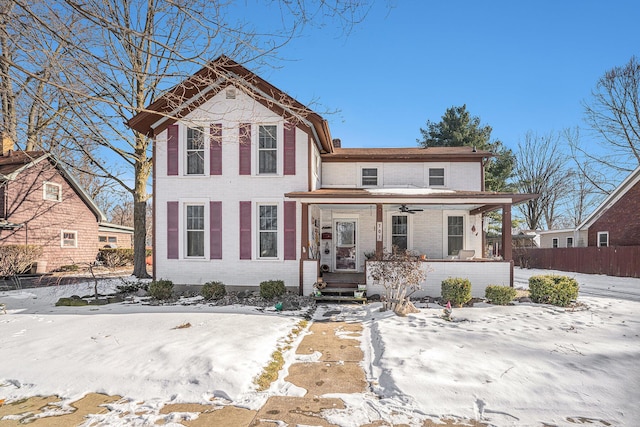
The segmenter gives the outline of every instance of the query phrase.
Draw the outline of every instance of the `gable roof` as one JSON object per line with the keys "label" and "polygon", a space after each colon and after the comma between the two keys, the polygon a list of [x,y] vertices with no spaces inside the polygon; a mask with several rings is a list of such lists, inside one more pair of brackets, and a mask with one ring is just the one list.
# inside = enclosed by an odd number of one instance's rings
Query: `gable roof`
{"label": "gable roof", "polygon": [[577,230],[587,229],[598,219],[612,206],[616,203],[633,187],[640,182],[640,165],[613,191],[606,198],[577,228]]}
{"label": "gable roof", "polygon": [[344,162],[361,161],[366,162],[384,161],[407,162],[419,162],[445,160],[450,161],[454,156],[456,161],[473,160],[477,161],[494,155],[490,151],[476,150],[475,148],[466,146],[459,147],[430,147],[426,148],[420,147],[394,148],[335,148],[333,152],[321,155],[323,162]]}
{"label": "gable roof", "polygon": [[43,151],[11,151],[9,155],[0,156],[0,182],[15,180],[21,172],[38,164],[43,161],[49,161],[60,173],[94,214],[99,222],[106,222],[106,216],[101,210],[95,202],[84,189],[66,169],[57,158],[51,154]]}
{"label": "gable roof", "polygon": [[280,115],[294,122],[313,137],[321,152],[332,152],[333,145],[327,121],[304,105],[226,56],[222,55],[208,64],[183,82],[173,87],[132,118],[126,123],[129,127],[150,137],[157,135],[180,118],[185,116],[231,84],[238,87],[261,104]]}

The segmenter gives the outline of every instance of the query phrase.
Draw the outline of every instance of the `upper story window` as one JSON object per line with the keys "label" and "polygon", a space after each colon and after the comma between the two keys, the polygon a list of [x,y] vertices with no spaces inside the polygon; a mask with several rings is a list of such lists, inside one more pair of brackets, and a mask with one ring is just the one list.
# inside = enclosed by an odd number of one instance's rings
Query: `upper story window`
{"label": "upper story window", "polygon": [[597,235],[597,246],[600,247],[608,247],[609,245],[609,233],[607,232],[598,232]]}
{"label": "upper story window", "polygon": [[573,247],[573,237],[567,237],[566,243],[566,247],[569,248]]}
{"label": "upper story window", "polygon": [[204,175],[204,158],[205,154],[204,137],[204,127],[198,127],[196,128],[187,128],[186,154],[187,156],[187,175]]}
{"label": "upper story window", "polygon": [[361,168],[362,174],[361,180],[362,186],[378,186],[378,168]]}
{"label": "upper story window", "polygon": [[278,155],[277,150],[277,125],[259,125],[258,142],[258,174],[276,174],[277,172]]}
{"label": "upper story window", "polygon": [[62,201],[62,187],[60,184],[48,182],[44,182],[43,197],[45,200],[58,201],[58,202]]}
{"label": "upper story window", "polygon": [[63,230],[61,233],[61,247],[66,248],[73,248],[77,247],[77,232],[75,231],[71,231]]}
{"label": "upper story window", "polygon": [[445,172],[444,168],[429,168],[429,186],[444,186],[445,184]]}

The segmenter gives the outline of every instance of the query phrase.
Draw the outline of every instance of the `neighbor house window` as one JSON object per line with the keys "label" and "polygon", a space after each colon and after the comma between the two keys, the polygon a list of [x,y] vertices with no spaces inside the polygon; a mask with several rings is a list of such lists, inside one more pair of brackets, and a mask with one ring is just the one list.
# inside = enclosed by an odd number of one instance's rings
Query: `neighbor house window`
{"label": "neighbor house window", "polygon": [[609,245],[609,233],[607,232],[598,232],[597,235],[597,243],[598,247],[608,247]]}
{"label": "neighbor house window", "polygon": [[554,248],[558,248],[559,244],[559,242],[558,238],[553,238],[552,241],[552,247]]}
{"label": "neighbor house window", "polygon": [[568,248],[574,247],[573,246],[573,237],[567,237],[566,246]]}
{"label": "neighbor house window", "polygon": [[99,242],[104,243],[108,242],[107,241],[107,236],[99,236]]}
{"label": "neighbor house window", "polygon": [[464,216],[449,216],[448,219],[448,255],[457,255],[460,250],[463,249],[464,231],[463,222],[464,224]]}
{"label": "neighbor house window", "polygon": [[203,205],[186,205],[186,257],[203,257],[204,255],[205,234],[204,227],[205,222]]}
{"label": "neighbor house window", "polygon": [[48,182],[44,182],[44,194],[43,196],[45,200],[58,201],[58,202],[62,200],[62,186],[59,184]]}
{"label": "neighbor house window", "polygon": [[61,233],[61,247],[69,248],[73,248],[77,247],[77,232],[75,231],[69,231],[63,230]]}
{"label": "neighbor house window", "polygon": [[204,128],[200,127],[195,128],[187,128],[187,141],[186,145],[187,165],[187,175],[204,175],[204,157],[205,153],[204,138]]}
{"label": "neighbor house window", "polygon": [[377,186],[378,184],[378,169],[376,168],[363,168],[362,171],[362,186]]}
{"label": "neighbor house window", "polygon": [[258,144],[258,161],[259,165],[258,170],[258,174],[273,174],[277,173],[277,125],[259,125]]}
{"label": "neighbor house window", "polygon": [[429,168],[429,186],[444,186],[445,184],[445,179],[444,168]]}
{"label": "neighbor house window", "polygon": [[258,208],[259,219],[258,230],[259,256],[261,258],[276,258],[278,255],[277,247],[278,235],[278,212],[277,205],[259,205]]}
{"label": "neighbor house window", "polygon": [[404,251],[408,249],[408,216],[394,215],[392,218],[391,230],[392,248],[399,251]]}

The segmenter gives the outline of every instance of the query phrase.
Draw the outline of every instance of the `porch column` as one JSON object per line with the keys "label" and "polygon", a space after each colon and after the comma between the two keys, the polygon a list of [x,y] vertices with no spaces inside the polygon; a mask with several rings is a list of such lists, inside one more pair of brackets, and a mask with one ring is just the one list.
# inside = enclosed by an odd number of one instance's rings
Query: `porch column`
{"label": "porch column", "polygon": [[309,203],[302,203],[301,206],[301,243],[301,255],[300,259],[305,260],[309,259],[309,253],[308,255],[309,247],[309,220],[308,215]]}
{"label": "porch column", "polygon": [[506,204],[502,206],[503,215],[502,213],[502,245],[503,259],[506,261],[512,261],[512,237],[511,230],[512,226],[511,211],[511,204]]}
{"label": "porch column", "polygon": [[383,204],[376,204],[376,258],[381,260],[383,253],[383,244],[382,233],[383,211]]}

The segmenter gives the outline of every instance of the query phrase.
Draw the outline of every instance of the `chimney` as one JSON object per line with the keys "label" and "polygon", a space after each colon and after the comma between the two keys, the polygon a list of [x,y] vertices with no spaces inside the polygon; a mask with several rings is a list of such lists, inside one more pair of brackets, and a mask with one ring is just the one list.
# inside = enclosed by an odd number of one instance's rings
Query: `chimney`
{"label": "chimney", "polygon": [[336,138],[337,139],[333,139],[333,144],[334,148],[341,148],[341,140]]}
{"label": "chimney", "polygon": [[4,133],[3,132],[2,137],[1,156],[5,156],[9,155],[12,150],[13,152],[14,146],[14,144],[12,139],[8,134]]}

